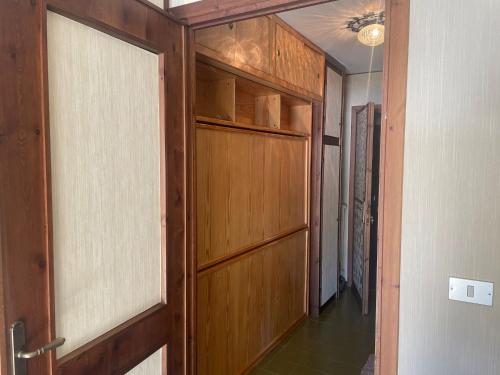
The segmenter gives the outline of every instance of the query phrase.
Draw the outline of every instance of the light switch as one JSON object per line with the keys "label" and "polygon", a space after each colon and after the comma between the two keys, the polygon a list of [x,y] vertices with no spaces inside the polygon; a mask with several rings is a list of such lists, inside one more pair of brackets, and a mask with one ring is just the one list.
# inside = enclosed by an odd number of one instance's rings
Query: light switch
{"label": "light switch", "polygon": [[472,298],[474,297],[474,286],[470,285],[468,285],[467,288],[467,297]]}
{"label": "light switch", "polygon": [[493,283],[488,282],[450,277],[449,282],[449,299],[470,303],[492,306],[493,300]]}

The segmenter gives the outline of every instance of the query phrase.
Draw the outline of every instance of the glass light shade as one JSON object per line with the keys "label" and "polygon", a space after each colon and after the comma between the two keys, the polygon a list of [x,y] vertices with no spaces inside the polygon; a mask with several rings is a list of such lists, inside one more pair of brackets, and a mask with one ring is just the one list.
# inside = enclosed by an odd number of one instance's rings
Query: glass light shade
{"label": "glass light shade", "polygon": [[358,39],[362,44],[373,47],[382,44],[384,41],[384,25],[378,24],[371,24],[362,28],[358,33]]}

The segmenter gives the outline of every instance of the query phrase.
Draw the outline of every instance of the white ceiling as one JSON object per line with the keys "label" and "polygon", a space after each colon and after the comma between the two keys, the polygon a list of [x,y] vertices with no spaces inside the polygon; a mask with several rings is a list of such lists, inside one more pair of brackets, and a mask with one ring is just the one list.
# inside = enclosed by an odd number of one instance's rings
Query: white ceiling
{"label": "white ceiling", "polygon": [[278,15],[294,28],[344,65],[350,74],[361,73],[372,71],[381,71],[383,64],[383,44],[374,48],[363,45],[358,41],[355,33],[345,27],[351,17],[362,15],[369,12],[378,12],[384,9],[384,0],[339,0],[335,1],[282,13]]}

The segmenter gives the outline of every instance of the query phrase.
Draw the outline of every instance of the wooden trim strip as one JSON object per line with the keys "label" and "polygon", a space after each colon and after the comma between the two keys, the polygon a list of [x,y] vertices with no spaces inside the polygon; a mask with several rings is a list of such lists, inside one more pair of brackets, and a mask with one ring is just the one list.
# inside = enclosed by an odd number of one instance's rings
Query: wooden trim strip
{"label": "wooden trim strip", "polygon": [[291,136],[289,135],[281,134],[265,133],[253,130],[234,127],[223,126],[212,124],[194,123],[195,129],[204,129],[216,131],[222,131],[238,133],[252,133],[264,137],[282,138],[286,138],[291,141],[302,142],[308,142],[308,137]]}
{"label": "wooden trim strip", "polygon": [[336,137],[327,135],[323,135],[323,144],[326,145],[334,146],[338,146],[340,145],[340,141],[339,137]]}
{"label": "wooden trim strip", "polygon": [[221,127],[225,127],[237,129],[241,129],[272,134],[291,136],[304,138],[308,138],[309,134],[296,131],[289,130],[277,129],[266,127],[254,125],[249,125],[241,123],[230,121],[218,119],[211,118],[202,116],[196,116],[196,121],[203,124],[212,124]]}
{"label": "wooden trim strip", "polygon": [[313,105],[313,118],[312,135],[310,181],[310,239],[309,262],[309,314],[315,317],[319,315],[320,299],[320,295],[319,291],[320,285],[320,257],[321,235],[321,201],[322,169],[322,152],[323,146],[322,142],[323,130],[323,102],[315,102]]}
{"label": "wooden trim strip", "polygon": [[92,0],[47,0],[48,9],[102,31],[127,42],[156,53],[160,53],[168,50],[170,37],[174,28],[179,28],[180,26],[168,18],[165,12],[160,12],[157,7],[151,6],[139,0],[116,0],[112,1]]}
{"label": "wooden trim strip", "polygon": [[386,38],[384,48],[384,73],[381,133],[380,179],[378,225],[377,291],[375,346],[375,375],[396,375],[398,371],[399,303],[402,209],[404,142],[406,107],[410,0],[386,0]]}
{"label": "wooden trim strip", "polygon": [[230,261],[240,257],[246,254],[257,251],[261,248],[274,243],[278,242],[283,239],[297,233],[308,229],[308,226],[306,224],[292,230],[280,233],[265,240],[249,245],[238,250],[228,255],[221,257],[198,266],[198,272],[200,273],[208,270],[228,261]]}
{"label": "wooden trim strip", "polygon": [[115,328],[107,333],[72,352],[58,360],[57,373],[61,375],[65,374],[72,375],[125,373],[166,344],[168,339],[168,327],[165,323],[168,318],[168,309],[166,305],[159,304]]}
{"label": "wooden trim strip", "polygon": [[239,63],[240,62],[231,63],[232,65],[220,61],[220,56],[202,45],[196,44],[197,60],[204,63],[233,74],[284,93],[310,102],[311,100],[322,101],[324,97],[310,92],[297,86],[293,85],[270,74],[263,73],[245,64]]}
{"label": "wooden trim strip", "polygon": [[244,374],[247,374],[254,368],[259,364],[259,362],[265,358],[267,354],[268,354],[281,343],[281,341],[294,331],[300,324],[306,320],[306,313],[296,321],[283,333],[277,337],[269,344],[267,348],[263,349],[256,357],[248,366],[245,371],[241,372]]}

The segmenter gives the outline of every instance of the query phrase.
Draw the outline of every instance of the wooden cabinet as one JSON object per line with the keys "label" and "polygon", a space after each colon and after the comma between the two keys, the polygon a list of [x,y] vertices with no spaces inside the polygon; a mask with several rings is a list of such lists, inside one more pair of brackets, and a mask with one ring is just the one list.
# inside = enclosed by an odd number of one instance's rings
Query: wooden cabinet
{"label": "wooden cabinet", "polygon": [[[244,373],[296,323],[306,315],[309,216],[310,139],[312,128],[312,101],[321,99],[323,85],[318,85],[318,71],[321,79],[324,62],[320,54],[273,17],[260,17],[210,29],[196,31],[197,57],[194,114],[194,220],[196,283],[196,353],[197,373],[201,375],[234,375]],[[279,47],[289,58],[286,66],[296,69],[287,73],[283,60],[276,62],[276,30],[280,32]]]}
{"label": "wooden cabinet", "polygon": [[246,65],[264,73],[271,74],[271,52],[272,48],[271,31],[271,19],[267,17],[259,17],[237,22],[236,27],[235,60],[235,66],[241,66]]}
{"label": "wooden cabinet", "polygon": [[296,86],[303,88],[312,93],[319,95],[323,95],[324,77],[324,59],[322,55],[313,49],[296,36],[290,31],[285,29],[282,25],[276,23],[276,77]]}
{"label": "wooden cabinet", "polygon": [[236,33],[234,23],[230,23],[228,24],[220,25],[204,29],[197,30],[195,33],[195,42],[199,45],[205,47],[209,51],[211,51],[212,56],[229,63],[235,60],[235,49]]}
{"label": "wooden cabinet", "polygon": [[202,47],[202,51],[210,57],[218,59],[230,65],[241,67],[245,66],[267,74],[271,74],[271,60],[272,42],[270,38],[271,34],[271,19],[268,17],[260,17],[198,30],[195,33],[195,41],[197,45]]}
{"label": "wooden cabinet", "polygon": [[197,247],[197,256],[199,269],[263,243],[283,234],[305,227],[307,223],[307,162],[308,142],[307,138],[272,135],[199,124],[196,129],[196,147],[197,163],[196,167]]}
{"label": "wooden cabinet", "polygon": [[197,373],[205,375],[233,375],[242,373],[270,346],[305,315],[306,305],[307,231],[303,230],[263,247],[256,251],[243,256],[236,261],[224,263],[220,266],[203,272],[198,275],[197,329]]}
{"label": "wooden cabinet", "polygon": [[319,100],[323,94],[323,87],[325,59],[323,53],[276,16],[265,16],[195,31],[196,49],[198,53],[219,61],[245,72],[306,96],[311,96]]}

